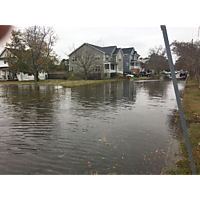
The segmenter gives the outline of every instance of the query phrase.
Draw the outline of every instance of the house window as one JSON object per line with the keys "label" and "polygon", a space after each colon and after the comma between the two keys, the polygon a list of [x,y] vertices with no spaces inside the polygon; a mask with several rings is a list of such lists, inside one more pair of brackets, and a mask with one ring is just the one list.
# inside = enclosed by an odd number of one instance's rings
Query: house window
{"label": "house window", "polygon": [[95,55],[95,60],[100,60],[100,55]]}
{"label": "house window", "polygon": [[4,64],[6,64],[6,60],[4,60]]}
{"label": "house window", "polygon": [[119,53],[119,61],[121,61],[121,53]]}
{"label": "house window", "polygon": [[109,60],[109,55],[106,55],[106,60]]}
{"label": "house window", "polygon": [[71,69],[72,72],[74,70],[72,66]]}
{"label": "house window", "polygon": [[28,73],[28,76],[32,76],[33,74],[32,73]]}
{"label": "house window", "polygon": [[73,56],[72,59],[72,61],[77,61],[77,57]]}
{"label": "house window", "polygon": [[126,62],[126,66],[129,66],[128,63],[129,62]]}
{"label": "house window", "polygon": [[111,64],[111,70],[114,70],[115,69],[114,64]]}
{"label": "house window", "polygon": [[96,71],[100,72],[100,66],[95,66],[94,69],[94,71]]}
{"label": "house window", "polygon": [[105,64],[105,69],[109,69],[109,64]]}

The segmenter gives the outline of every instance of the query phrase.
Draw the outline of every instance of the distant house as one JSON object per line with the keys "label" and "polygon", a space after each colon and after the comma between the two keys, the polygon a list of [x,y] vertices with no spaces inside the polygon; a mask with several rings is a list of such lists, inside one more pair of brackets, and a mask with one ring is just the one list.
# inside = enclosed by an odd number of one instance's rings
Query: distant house
{"label": "distant house", "polygon": [[90,74],[91,73],[96,74],[100,74],[101,78],[109,78],[113,76],[111,75],[115,73],[119,73],[123,74],[123,52],[121,48],[117,48],[117,46],[112,46],[102,47],[94,45],[87,43],[85,43],[76,49],[70,54],[69,55],[69,69],[70,71],[74,71],[74,74],[78,74],[83,73],[83,69],[76,63],[81,62],[80,60],[85,58],[86,56],[91,55],[91,59],[95,59],[95,61],[91,66]]}
{"label": "distant house", "polygon": [[[34,78],[33,74],[25,74],[21,72],[16,74],[12,73],[9,69],[9,68],[6,58],[7,58],[9,53],[13,53],[8,49],[10,48],[3,48],[5,49],[1,52],[0,57],[0,80],[19,79],[17,80],[20,81],[25,81],[34,80]],[[40,80],[45,80],[47,77],[47,73],[41,72],[43,73],[39,73],[38,76]]]}
{"label": "distant house", "polygon": [[144,58],[146,59],[139,59],[138,61],[140,62],[140,66],[142,69],[142,71],[146,71],[146,65],[149,60],[149,58]]}
{"label": "distant house", "polygon": [[123,60],[123,69],[124,73],[131,72],[139,73],[142,69],[140,65],[140,62],[138,62],[138,59],[140,55],[135,51],[134,47],[130,47],[132,48],[122,48],[123,54],[124,55]]}
{"label": "distant house", "polygon": [[0,80],[7,80],[12,78],[13,76],[13,74],[9,71],[9,67],[6,59],[7,55],[7,50],[6,48],[1,52],[0,57]]}

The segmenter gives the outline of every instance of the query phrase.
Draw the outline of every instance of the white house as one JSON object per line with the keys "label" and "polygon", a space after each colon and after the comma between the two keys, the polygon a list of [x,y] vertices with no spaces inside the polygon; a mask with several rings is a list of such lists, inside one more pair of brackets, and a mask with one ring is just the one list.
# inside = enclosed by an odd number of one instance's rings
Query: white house
{"label": "white house", "polygon": [[[27,81],[34,80],[34,75],[30,74],[25,74],[21,72],[17,74],[17,77],[18,81]],[[43,72],[42,72],[38,74],[38,78],[41,80],[46,80],[47,78],[47,73]]]}
{"label": "white house", "polygon": [[[9,67],[7,62],[6,59],[8,53],[10,53],[8,48],[3,48],[5,49],[1,52],[0,57],[0,80],[17,79],[19,80],[17,81],[25,81],[34,80],[34,76],[31,74],[25,74],[21,72],[17,74],[13,74],[13,73],[9,71]],[[44,72],[42,72],[38,74],[38,76],[40,80],[44,80],[47,79],[48,74]]]}
{"label": "white house", "polygon": [[5,49],[4,49],[0,55],[0,80],[7,80],[9,78],[10,74],[9,70],[8,69],[9,67],[7,62],[6,59],[5,60],[7,54],[5,53],[7,53]]}

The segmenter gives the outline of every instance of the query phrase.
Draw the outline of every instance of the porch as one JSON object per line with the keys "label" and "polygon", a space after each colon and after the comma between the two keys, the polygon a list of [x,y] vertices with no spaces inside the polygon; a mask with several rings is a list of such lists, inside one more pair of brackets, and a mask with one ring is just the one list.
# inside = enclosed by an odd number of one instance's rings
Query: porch
{"label": "porch", "polygon": [[116,73],[118,70],[118,64],[114,62],[108,62],[110,63],[105,63],[104,66],[104,73],[110,73],[108,74],[112,73]]}
{"label": "porch", "polygon": [[14,77],[14,74],[7,69],[9,68],[5,68],[1,67],[0,70],[0,81],[4,81],[9,80],[17,79],[15,75]]}
{"label": "porch", "polygon": [[142,69],[140,65],[140,62],[136,61],[131,61],[130,64],[130,71],[132,72],[139,73]]}
{"label": "porch", "polygon": [[8,68],[2,68],[4,67],[0,68],[0,80],[8,80],[9,76],[8,78],[9,71],[8,73]]}

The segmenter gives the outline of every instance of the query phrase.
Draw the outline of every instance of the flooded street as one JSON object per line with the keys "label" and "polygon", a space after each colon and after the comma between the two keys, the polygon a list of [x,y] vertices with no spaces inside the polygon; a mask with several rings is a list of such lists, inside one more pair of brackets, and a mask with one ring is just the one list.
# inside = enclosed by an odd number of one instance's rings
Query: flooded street
{"label": "flooded street", "polygon": [[[40,86],[37,95],[33,86],[23,85],[0,85],[0,174],[114,174],[160,174],[163,168],[166,164],[166,155],[175,133],[172,119],[177,108],[176,100],[171,80],[160,80],[138,81],[129,80],[121,82],[84,86],[72,88],[66,88],[51,86]],[[179,90],[183,90],[185,81],[178,81]]]}

